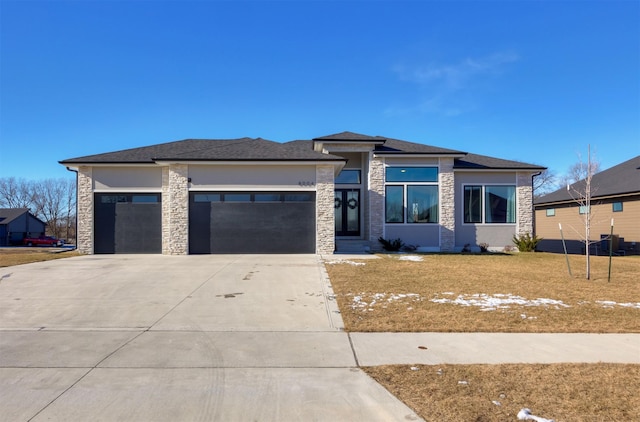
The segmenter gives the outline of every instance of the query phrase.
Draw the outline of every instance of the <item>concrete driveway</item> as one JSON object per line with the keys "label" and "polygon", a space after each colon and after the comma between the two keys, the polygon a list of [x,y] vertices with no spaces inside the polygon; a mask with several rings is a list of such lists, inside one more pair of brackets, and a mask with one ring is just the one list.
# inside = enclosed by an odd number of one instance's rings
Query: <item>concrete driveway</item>
{"label": "concrete driveway", "polygon": [[9,421],[285,421],[394,421],[419,420],[413,412],[357,368],[349,337],[340,330],[342,322],[332,298],[330,285],[317,255],[209,255],[203,256],[101,255],[79,257],[0,269],[0,420]]}

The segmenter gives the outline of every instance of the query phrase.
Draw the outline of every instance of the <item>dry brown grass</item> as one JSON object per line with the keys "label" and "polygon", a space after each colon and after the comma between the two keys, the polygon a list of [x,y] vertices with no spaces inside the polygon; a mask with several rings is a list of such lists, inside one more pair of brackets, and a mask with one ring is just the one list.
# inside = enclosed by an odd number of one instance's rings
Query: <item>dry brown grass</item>
{"label": "dry brown grass", "polygon": [[78,252],[74,250],[65,250],[46,248],[7,248],[3,249],[0,249],[0,267],[4,267],[43,261],[65,258],[73,256],[79,256]]}
{"label": "dry brown grass", "polygon": [[557,422],[632,421],[640,420],[640,365],[604,364],[561,364],[513,365],[415,365],[413,371],[410,366],[403,365],[362,368],[370,375],[427,421],[515,421],[517,413],[523,408],[529,408],[534,415],[552,419]]}
{"label": "dry brown grass", "polygon": [[[591,259],[591,281],[585,279],[584,256],[569,256],[573,277],[569,277],[564,255],[542,253],[521,253],[516,254],[478,254],[474,255],[442,254],[422,255],[423,262],[400,261],[398,255],[381,255],[380,259],[360,261],[366,265],[332,264],[326,265],[340,307],[346,330],[362,332],[582,332],[605,333],[640,332],[640,257],[614,257],[611,282],[607,282],[608,270],[608,257],[596,256]],[[512,304],[507,308],[483,312],[479,307],[434,303],[432,299],[454,299],[460,295],[502,295],[516,295],[528,300],[542,298],[558,300],[569,307],[554,305],[525,306]],[[417,294],[389,301],[391,294]],[[607,306],[597,301],[614,301],[617,305]],[[631,303],[636,307],[622,307],[622,303]],[[377,293],[385,293],[383,297],[374,298]],[[362,298],[359,303],[355,300],[358,295]]]}

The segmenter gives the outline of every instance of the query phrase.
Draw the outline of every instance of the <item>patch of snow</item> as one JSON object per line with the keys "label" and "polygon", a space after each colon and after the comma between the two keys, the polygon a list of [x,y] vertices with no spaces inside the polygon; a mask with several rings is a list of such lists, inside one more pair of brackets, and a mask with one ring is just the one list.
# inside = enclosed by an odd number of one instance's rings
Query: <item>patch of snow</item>
{"label": "patch of snow", "polygon": [[635,303],[631,302],[625,303],[618,303],[614,301],[596,301],[594,302],[601,305],[605,308],[614,308],[616,305],[622,307],[629,308],[640,309],[640,303]]}
{"label": "patch of snow", "polygon": [[372,311],[374,310],[374,305],[380,305],[384,308],[387,308],[386,304],[394,302],[407,303],[419,301],[423,300],[419,294],[410,293],[406,294],[380,293],[376,293],[369,295],[370,299],[364,300],[365,293],[361,293],[361,294],[353,296],[351,307],[353,309],[363,309],[367,308],[367,310]]}
{"label": "patch of snow", "polygon": [[366,263],[352,261],[348,260],[335,260],[331,261],[325,261],[325,263],[329,265],[342,264],[348,264],[354,266],[364,266],[365,264]]}
{"label": "patch of snow", "polygon": [[530,306],[554,306],[557,310],[561,307],[570,307],[561,301],[547,298],[526,299],[521,296],[506,294],[499,294],[489,295],[482,293],[478,294],[460,295],[454,299],[437,297],[430,300],[434,303],[446,303],[469,307],[472,306],[479,307],[481,311],[491,311],[499,309],[509,309],[511,305]]}
{"label": "patch of snow", "polygon": [[409,255],[407,256],[402,256],[398,259],[400,260],[407,261],[413,261],[418,262],[423,261],[423,256]]}

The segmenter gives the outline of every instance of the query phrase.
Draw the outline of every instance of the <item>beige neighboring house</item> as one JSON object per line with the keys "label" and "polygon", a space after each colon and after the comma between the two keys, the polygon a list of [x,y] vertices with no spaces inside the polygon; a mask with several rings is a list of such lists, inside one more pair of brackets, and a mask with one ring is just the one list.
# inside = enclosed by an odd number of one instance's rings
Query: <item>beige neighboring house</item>
{"label": "beige neighboring house", "polygon": [[539,166],[384,137],[343,132],[332,135],[283,143],[249,138],[219,140],[191,139],[64,160],[59,162],[78,174],[78,249],[85,253],[152,253],[175,254],[246,253],[310,253],[325,254],[381,250],[379,239],[399,239],[421,251],[456,251],[466,247],[478,249],[482,243],[499,250],[510,244],[514,234],[533,233],[532,177],[545,169]]}
{"label": "beige neighboring house", "polygon": [[559,227],[561,223],[568,253],[584,253],[585,249],[583,241],[585,230],[584,213],[591,211],[590,241],[592,241],[590,252],[597,254],[608,254],[611,229],[611,220],[614,220],[613,254],[640,254],[640,155],[627,161],[593,175],[591,184],[592,190],[591,210],[588,210],[573,199],[570,192],[584,192],[585,180],[572,184],[569,190],[563,188],[535,200],[535,222],[536,234],[544,239],[539,243],[538,250],[552,252],[562,252],[563,249]]}

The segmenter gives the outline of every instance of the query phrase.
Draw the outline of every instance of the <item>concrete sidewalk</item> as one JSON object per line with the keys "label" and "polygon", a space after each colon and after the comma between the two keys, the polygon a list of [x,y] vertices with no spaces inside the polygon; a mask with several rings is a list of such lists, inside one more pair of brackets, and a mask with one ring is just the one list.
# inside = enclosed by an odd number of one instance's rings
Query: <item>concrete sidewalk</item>
{"label": "concrete sidewalk", "polygon": [[596,363],[600,362],[640,364],[640,334],[561,334],[487,333],[351,333],[350,337],[359,366],[372,366],[390,364],[422,364],[433,365],[446,363],[455,364],[547,363]]}

